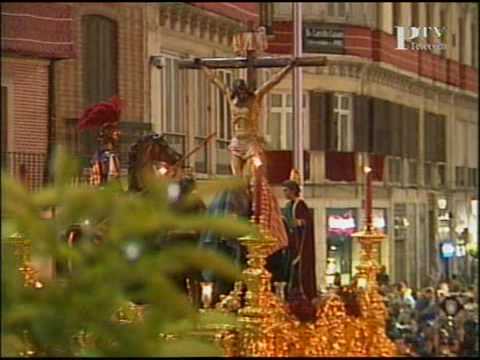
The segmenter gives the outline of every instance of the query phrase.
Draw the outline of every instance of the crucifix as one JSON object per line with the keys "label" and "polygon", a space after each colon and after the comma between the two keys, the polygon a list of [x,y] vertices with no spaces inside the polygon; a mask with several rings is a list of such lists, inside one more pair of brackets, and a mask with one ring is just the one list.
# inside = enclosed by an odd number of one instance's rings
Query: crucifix
{"label": "crucifix", "polygon": [[[325,56],[315,57],[283,57],[261,56],[267,47],[266,33],[263,26],[254,31],[251,23],[249,31],[234,35],[233,42],[234,53],[239,57],[227,58],[198,58],[191,60],[180,60],[178,64],[180,69],[199,69],[203,71],[211,82],[218,87],[226,97],[231,110],[234,133],[229,148],[232,155],[231,164],[233,175],[240,176],[250,175],[246,163],[253,160],[255,154],[263,153],[263,137],[258,134],[258,125],[262,108],[264,96],[285,77],[294,66],[325,66],[327,62]],[[234,81],[231,89],[218,78],[212,69],[237,69],[240,68],[247,68],[247,80],[239,79]],[[257,85],[256,69],[261,68],[275,68],[284,67],[281,71],[277,72],[270,80],[258,87]],[[161,67],[161,57],[153,57],[153,65]]]}

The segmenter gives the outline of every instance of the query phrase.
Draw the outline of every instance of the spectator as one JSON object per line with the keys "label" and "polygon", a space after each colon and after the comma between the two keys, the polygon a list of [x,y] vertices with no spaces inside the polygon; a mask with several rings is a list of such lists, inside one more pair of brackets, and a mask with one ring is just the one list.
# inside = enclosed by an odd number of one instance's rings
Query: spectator
{"label": "spectator", "polygon": [[416,316],[418,324],[420,329],[423,330],[435,320],[437,312],[437,307],[435,301],[435,293],[433,288],[430,287],[425,289],[418,300],[416,304],[416,312],[417,316]]}
{"label": "spectator", "polygon": [[412,310],[415,309],[416,302],[412,294],[412,289],[407,287],[405,283],[402,288],[402,294],[401,292],[402,298],[402,302],[410,307]]}
{"label": "spectator", "polygon": [[381,288],[383,286],[389,285],[389,276],[386,272],[386,268],[383,264],[380,269],[380,271],[377,275],[376,279],[378,284]]}
{"label": "spectator", "polygon": [[450,283],[449,290],[450,288],[451,292],[456,293],[460,292],[461,288],[461,284],[456,274],[453,274],[451,278]]}

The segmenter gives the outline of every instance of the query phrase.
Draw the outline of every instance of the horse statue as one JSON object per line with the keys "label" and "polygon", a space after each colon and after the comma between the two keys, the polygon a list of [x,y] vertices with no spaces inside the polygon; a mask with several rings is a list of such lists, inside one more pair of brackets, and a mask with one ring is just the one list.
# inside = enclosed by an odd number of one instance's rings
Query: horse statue
{"label": "horse statue", "polygon": [[[202,200],[195,193],[195,181],[192,175],[180,166],[186,157],[174,150],[169,144],[165,135],[153,133],[144,136],[137,140],[130,148],[128,159],[128,192],[143,193],[148,191],[146,180],[147,176],[164,180],[169,182],[169,186],[178,186],[178,195],[174,198],[168,198],[170,210],[179,214],[198,214],[205,211],[206,207]],[[194,231],[180,231],[173,230],[149,236],[147,240],[147,251],[159,251],[175,244],[197,245],[200,234]],[[175,275],[173,279],[179,288],[189,292],[189,296],[194,296],[192,288],[199,284],[199,273],[188,269],[185,273]]]}
{"label": "horse statue", "polygon": [[128,191],[139,192],[145,190],[145,175],[163,176],[166,179],[175,179],[182,175],[177,163],[182,159],[183,156],[170,147],[164,135],[154,133],[143,136],[135,143],[131,146],[128,157]]}

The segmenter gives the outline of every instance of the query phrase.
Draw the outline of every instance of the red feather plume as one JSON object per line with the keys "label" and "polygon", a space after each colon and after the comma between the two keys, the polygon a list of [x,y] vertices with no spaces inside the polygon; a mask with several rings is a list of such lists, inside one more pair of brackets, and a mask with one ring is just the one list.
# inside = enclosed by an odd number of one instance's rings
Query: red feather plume
{"label": "red feather plume", "polygon": [[99,128],[106,125],[116,125],[120,119],[120,115],[123,104],[119,97],[115,96],[110,99],[110,102],[102,102],[92,106],[85,110],[79,121],[78,126],[79,129],[82,130],[94,128]]}

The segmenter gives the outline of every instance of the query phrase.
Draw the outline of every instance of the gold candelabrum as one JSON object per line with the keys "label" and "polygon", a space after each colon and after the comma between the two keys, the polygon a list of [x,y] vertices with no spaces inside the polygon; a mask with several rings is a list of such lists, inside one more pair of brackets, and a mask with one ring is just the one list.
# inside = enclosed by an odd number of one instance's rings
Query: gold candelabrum
{"label": "gold candelabrum", "polygon": [[398,354],[395,344],[385,334],[387,313],[382,297],[378,291],[376,276],[378,269],[376,261],[377,248],[386,237],[375,229],[368,223],[366,229],[353,235],[362,246],[361,263],[358,267],[358,272],[351,286],[345,289],[339,294],[330,294],[321,300],[314,323],[302,323],[297,320],[281,297],[273,293],[270,285],[271,275],[265,268],[266,258],[275,244],[274,238],[261,231],[259,237],[251,236],[238,239],[248,250],[248,257],[247,267],[244,271],[244,285],[240,282],[236,283],[234,289],[229,295],[221,297],[221,301],[214,306],[219,310],[236,314],[240,325],[234,329],[220,329],[215,335],[215,339],[223,348],[226,356],[258,356],[275,357],[306,356],[394,356]]}
{"label": "gold candelabrum", "polygon": [[24,238],[24,236],[19,233],[15,233],[8,237],[7,243],[11,244],[15,246],[15,255],[21,260],[21,264],[18,270],[22,273],[25,287],[31,287],[36,289],[40,289],[44,287],[44,285],[39,279],[39,272],[32,267],[31,262],[31,241]]}

